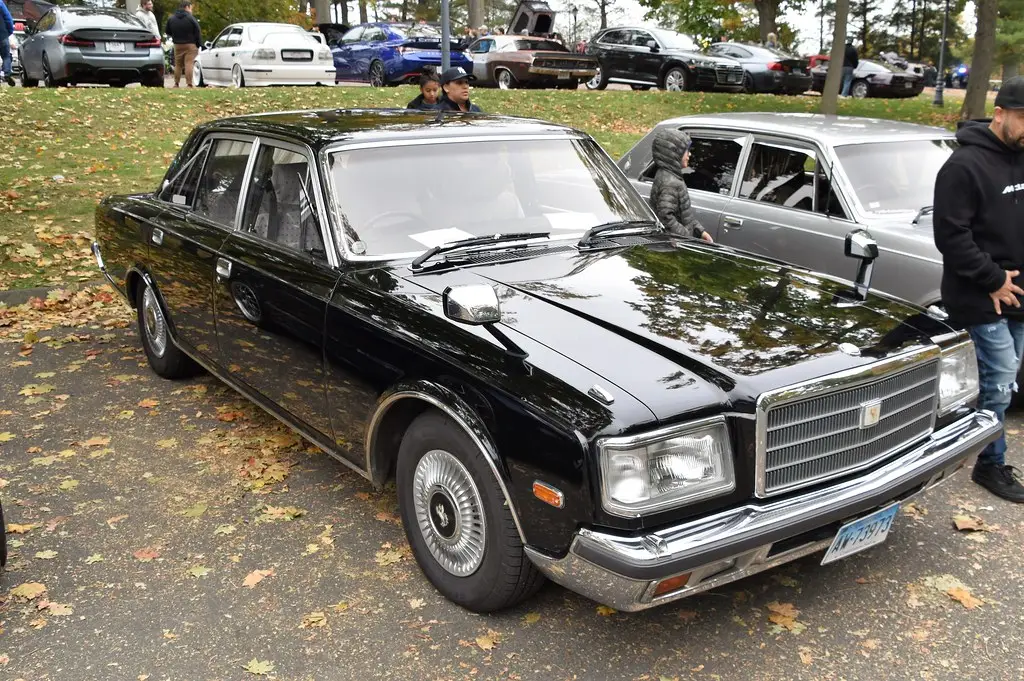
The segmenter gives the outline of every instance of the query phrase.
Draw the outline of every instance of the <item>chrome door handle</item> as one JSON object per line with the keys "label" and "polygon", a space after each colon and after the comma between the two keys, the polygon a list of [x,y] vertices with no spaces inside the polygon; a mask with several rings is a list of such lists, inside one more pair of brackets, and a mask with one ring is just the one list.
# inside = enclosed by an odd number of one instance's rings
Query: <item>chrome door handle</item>
{"label": "chrome door handle", "polygon": [[744,220],[741,218],[733,216],[723,216],[723,226],[726,228],[738,229],[742,227]]}
{"label": "chrome door handle", "polygon": [[161,229],[157,228],[152,231],[151,240],[153,244],[158,246],[162,245],[164,237],[164,233]]}
{"label": "chrome door handle", "polygon": [[232,266],[231,262],[223,258],[218,258],[215,268],[217,276],[218,282],[231,278]]}

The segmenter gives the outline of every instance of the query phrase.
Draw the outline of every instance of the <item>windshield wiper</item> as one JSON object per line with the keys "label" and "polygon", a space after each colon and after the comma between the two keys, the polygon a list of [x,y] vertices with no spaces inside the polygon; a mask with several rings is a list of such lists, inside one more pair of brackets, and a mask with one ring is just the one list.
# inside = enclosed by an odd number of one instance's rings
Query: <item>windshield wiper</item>
{"label": "windshield wiper", "polygon": [[644,226],[656,226],[656,222],[649,220],[630,220],[628,221],[615,221],[602,224],[589,229],[578,242],[577,247],[583,247],[592,246],[595,238],[602,234],[615,231],[633,229],[637,229]]}
{"label": "windshield wiper", "polygon": [[551,232],[520,232],[514,233],[488,235],[468,238],[450,242],[430,248],[415,259],[411,264],[411,269],[415,271],[421,269],[426,261],[441,253],[447,252],[480,245],[495,244],[526,239],[548,237]]}
{"label": "windshield wiper", "polygon": [[913,220],[911,224],[918,224],[921,218],[926,215],[931,214],[935,211],[933,206],[925,206],[920,209]]}

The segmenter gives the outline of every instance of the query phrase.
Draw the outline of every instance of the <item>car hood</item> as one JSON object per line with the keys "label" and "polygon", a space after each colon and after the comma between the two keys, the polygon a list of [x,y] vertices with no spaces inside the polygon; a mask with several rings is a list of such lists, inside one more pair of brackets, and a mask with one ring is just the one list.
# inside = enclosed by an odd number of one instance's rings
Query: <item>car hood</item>
{"label": "car hood", "polygon": [[849,285],[819,277],[797,267],[768,262],[721,247],[666,240],[652,244],[586,253],[554,254],[533,259],[416,276],[416,283],[439,293],[449,286],[485,282],[498,286],[503,324],[577,361],[646,403],[659,418],[666,418],[679,405],[670,392],[682,388],[716,392],[718,403],[752,401],[763,391],[858,366],[921,343],[952,329],[907,303],[874,294],[860,303],[839,296]]}

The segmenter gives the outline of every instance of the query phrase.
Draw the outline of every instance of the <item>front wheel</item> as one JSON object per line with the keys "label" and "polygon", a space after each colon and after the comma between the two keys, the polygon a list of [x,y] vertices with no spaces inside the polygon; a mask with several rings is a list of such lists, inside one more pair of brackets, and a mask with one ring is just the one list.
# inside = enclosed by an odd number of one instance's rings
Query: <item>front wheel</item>
{"label": "front wheel", "polygon": [[676,66],[669,69],[665,74],[663,78],[663,89],[667,91],[678,92],[682,92],[687,90],[689,77],[685,68]]}
{"label": "front wheel", "polygon": [[138,326],[143,348],[151,367],[156,374],[164,378],[173,379],[195,375],[199,369],[196,363],[171,342],[168,324],[155,290],[144,280],[139,287],[136,304]]}
{"label": "front wheel", "polygon": [[511,72],[508,69],[502,68],[495,70],[494,79],[499,89],[506,90],[514,89],[516,85],[515,80]]}
{"label": "front wheel", "polygon": [[588,90],[604,90],[608,84],[608,79],[605,75],[602,69],[598,67],[597,71],[593,77],[585,83]]}
{"label": "front wheel", "polygon": [[405,433],[399,451],[396,472],[399,507],[406,535],[416,560],[431,583],[448,599],[474,612],[486,613],[510,607],[528,598],[543,584],[543,577],[527,557],[516,526],[503,494],[484,455],[459,425],[441,412],[430,410],[416,418]]}
{"label": "front wheel", "polygon": [[748,94],[755,94],[756,90],[754,80],[750,73],[744,73],[743,80],[743,93]]}
{"label": "front wheel", "polygon": [[201,65],[198,60],[194,62],[193,69],[193,79],[195,83],[198,87],[205,87],[206,85]]}

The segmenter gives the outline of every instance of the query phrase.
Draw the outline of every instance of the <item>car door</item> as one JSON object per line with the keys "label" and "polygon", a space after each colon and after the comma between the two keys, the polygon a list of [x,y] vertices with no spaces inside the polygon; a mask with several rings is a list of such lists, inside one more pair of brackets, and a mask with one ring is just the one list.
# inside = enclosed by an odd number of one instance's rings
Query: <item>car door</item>
{"label": "car door", "polygon": [[[717,239],[722,217],[736,183],[737,171],[749,139],[748,133],[722,130],[686,130],[692,141],[689,167],[692,171],[684,176],[696,216],[705,230]],[[642,196],[649,200],[651,187],[657,168],[648,150],[647,165],[632,182]]]}
{"label": "car door", "polygon": [[354,75],[359,80],[368,80],[370,63],[379,55],[382,44],[385,40],[384,30],[377,26],[368,26],[363,33],[359,42],[353,43],[351,47],[351,58],[354,68]]}
{"label": "car door", "polygon": [[227,27],[219,34],[212,43],[210,49],[202,51],[200,58],[204,81],[216,84],[227,84],[230,80],[230,66],[225,67],[224,54],[230,43],[230,37],[233,27]]}
{"label": "car door", "polygon": [[337,78],[350,80],[356,77],[356,68],[354,62],[354,47],[358,44],[365,29],[365,26],[356,26],[345,33],[342,37],[337,49],[334,53],[334,58]]}
{"label": "car door", "polygon": [[605,72],[607,77],[627,77],[626,72],[630,55],[628,43],[630,32],[625,29],[614,29],[602,34],[598,41],[599,56],[601,67]]}
{"label": "car door", "polygon": [[473,74],[478,80],[478,84],[490,83],[490,68],[489,63],[490,59],[490,55],[493,51],[495,46],[495,41],[491,38],[482,38],[475,41],[469,46],[468,51],[473,61]]}
{"label": "car door", "polygon": [[236,222],[236,210],[252,140],[243,136],[214,133],[203,140],[195,152],[161,191],[160,197],[164,202],[165,210],[153,220],[149,236],[150,272],[166,306],[176,339],[189,351],[214,360],[217,355],[212,293],[216,255]]}
{"label": "car door", "polygon": [[737,194],[726,207],[717,240],[722,243],[822,271],[829,271],[837,253],[842,253],[846,234],[857,226],[849,217],[848,205],[830,182],[831,170],[823,160],[825,155],[814,145],[807,142],[756,135],[746,158]]}
{"label": "car door", "polygon": [[[645,30],[635,29],[631,32],[631,45],[628,66],[631,79],[653,83],[657,83],[664,58],[662,51],[662,47],[653,34]],[[656,44],[654,50],[649,46],[652,41]]]}
{"label": "car door", "polygon": [[339,274],[330,261],[323,231],[323,211],[311,156],[305,147],[262,138],[255,150],[243,200],[240,228],[229,235],[216,262],[215,305],[220,363],[234,379],[247,385],[275,406],[330,439],[332,433],[326,403],[324,372],[324,324],[327,306]]}
{"label": "car door", "polygon": [[42,57],[45,47],[47,37],[57,23],[57,9],[52,9],[43,15],[32,29],[31,34],[26,40],[21,49],[21,60],[27,76],[37,80],[43,79]]}

